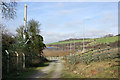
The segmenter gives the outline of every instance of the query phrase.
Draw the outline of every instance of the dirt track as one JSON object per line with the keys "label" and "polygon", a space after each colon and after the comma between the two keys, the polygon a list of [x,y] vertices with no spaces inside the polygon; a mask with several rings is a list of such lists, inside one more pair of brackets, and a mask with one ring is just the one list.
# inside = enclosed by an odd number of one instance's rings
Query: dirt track
{"label": "dirt track", "polygon": [[60,78],[62,73],[62,70],[63,66],[60,60],[53,60],[50,64],[50,65],[44,68],[39,70],[34,74],[31,76],[29,77],[32,78],[45,78],[43,77],[48,78]]}
{"label": "dirt track", "polygon": [[60,78],[61,77],[63,65],[62,64],[60,61],[57,61],[56,64],[56,69],[54,71],[54,73],[53,73],[51,78]]}

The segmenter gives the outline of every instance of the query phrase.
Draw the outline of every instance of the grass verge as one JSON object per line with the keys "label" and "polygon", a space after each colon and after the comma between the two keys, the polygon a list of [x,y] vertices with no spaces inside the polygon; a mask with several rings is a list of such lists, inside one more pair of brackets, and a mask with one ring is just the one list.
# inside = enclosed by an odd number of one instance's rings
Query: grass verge
{"label": "grass verge", "polygon": [[69,71],[70,70],[63,69],[62,73],[63,71],[61,78],[80,78],[78,74],[75,74]]}
{"label": "grass verge", "polygon": [[[27,78],[36,72],[36,71],[44,68],[50,64],[50,62],[45,62],[45,63],[41,65],[38,67],[25,68],[24,70],[20,70],[19,72],[12,73],[8,75],[5,76],[5,80],[8,79],[6,80],[10,79],[8,80],[13,80],[15,77],[16,79],[15,80],[19,80],[19,78]],[[4,80],[4,78],[2,79]]]}
{"label": "grass verge", "polygon": [[72,72],[67,68],[66,67],[66,63],[65,62],[61,63],[64,65],[64,69],[63,67],[62,72],[61,78],[80,78],[78,74],[75,74]]}

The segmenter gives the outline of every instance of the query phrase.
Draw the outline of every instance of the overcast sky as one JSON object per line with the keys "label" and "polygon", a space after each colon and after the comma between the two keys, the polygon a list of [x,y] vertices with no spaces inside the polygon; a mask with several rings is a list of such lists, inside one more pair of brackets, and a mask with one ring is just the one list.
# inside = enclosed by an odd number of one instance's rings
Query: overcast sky
{"label": "overcast sky", "polygon": [[[44,42],[46,43],[50,43],[58,41],[63,40],[70,38],[81,38],[83,37],[83,33],[85,33],[85,37],[100,37],[106,34],[112,33],[112,34],[116,35],[118,32],[118,3],[116,2],[27,2],[28,16],[27,15],[28,20],[33,19],[34,19],[40,22],[42,25],[40,26],[41,34],[44,38]],[[16,28],[24,24],[23,17],[24,19],[24,6],[25,2],[18,2],[17,11],[17,16],[14,20],[10,21],[5,21],[4,19],[4,22],[11,33],[16,34]]]}

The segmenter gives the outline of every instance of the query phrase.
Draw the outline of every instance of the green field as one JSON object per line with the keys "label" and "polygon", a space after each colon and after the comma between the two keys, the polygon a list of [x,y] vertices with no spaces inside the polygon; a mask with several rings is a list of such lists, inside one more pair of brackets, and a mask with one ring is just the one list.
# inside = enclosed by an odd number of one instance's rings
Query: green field
{"label": "green field", "polygon": [[96,42],[97,43],[108,43],[118,41],[118,36],[113,36],[113,37],[101,38],[97,39]]}
{"label": "green field", "polygon": [[[96,43],[108,43],[118,41],[118,36],[114,36],[112,37],[101,38],[89,39],[85,40],[87,43],[87,41],[91,41],[91,42],[95,40]],[[71,42],[72,43],[76,42],[74,43],[81,42],[84,40],[72,40],[68,41],[64,41],[52,43],[45,44],[48,45],[53,45],[66,44]]]}
{"label": "green field", "polygon": [[[70,43],[77,42],[82,42],[84,40],[71,40],[69,41],[64,41],[52,43],[48,43],[47,45],[53,45],[62,44],[66,44],[72,42]],[[84,41],[88,41],[90,40],[86,40]]]}

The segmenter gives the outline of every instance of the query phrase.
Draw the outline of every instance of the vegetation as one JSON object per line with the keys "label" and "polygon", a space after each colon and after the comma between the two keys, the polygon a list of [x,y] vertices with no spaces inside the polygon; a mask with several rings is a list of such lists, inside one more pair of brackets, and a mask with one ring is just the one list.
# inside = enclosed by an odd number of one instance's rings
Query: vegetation
{"label": "vegetation", "polygon": [[[57,43],[48,44],[48,46],[53,46],[51,47],[58,46],[58,48],[63,48],[63,46],[68,49],[63,52],[66,54],[63,59],[65,62],[64,64],[65,68],[63,72],[63,73],[62,77],[65,78],[118,78],[117,73],[114,73],[118,70],[119,66],[117,62],[120,60],[118,60],[119,54],[118,50],[119,48],[118,43],[119,39],[118,41],[119,36],[107,36],[107,37],[91,39],[86,40],[85,47],[86,47],[84,52],[78,50],[82,49],[82,40],[74,40],[75,42],[75,46],[77,46],[77,47],[75,47],[75,51],[73,47],[74,47],[72,43],[72,45],[71,52],[69,51],[66,51],[70,49],[68,44],[67,46],[64,44],[71,41],[55,42]],[[69,53],[72,53],[71,57],[69,54]],[[78,46],[80,48],[77,48]],[[73,43],[72,40],[71,42]],[[67,54],[65,53],[67,52]],[[80,42],[77,42],[78,41]],[[59,49],[58,50],[59,52]],[[110,74],[107,74],[108,73]]]}
{"label": "vegetation", "polygon": [[64,68],[62,72],[63,72],[61,79],[62,78],[80,78],[78,74],[75,74],[68,70],[69,69]]}
{"label": "vegetation", "polygon": [[16,29],[18,30],[16,30],[18,33],[16,37],[16,38],[18,42],[18,44],[23,44],[20,46],[24,47],[23,53],[25,50],[26,52],[27,50],[26,55],[38,56],[42,56],[42,50],[46,47],[44,43],[43,42],[43,38],[40,34],[39,36],[40,32],[39,27],[40,26],[39,22],[32,19],[33,20],[28,21],[28,23],[27,30],[25,34],[26,34],[26,38],[24,40],[23,37],[23,26],[19,26],[21,27]]}
{"label": "vegetation", "polygon": [[[6,75],[6,77],[5,78],[10,79],[11,78],[11,80],[14,79],[14,76],[16,79],[19,79],[19,78],[26,78],[36,73],[38,70],[40,70],[46,67],[46,66],[48,66],[50,62],[45,62],[45,63],[43,63],[42,65],[39,66],[39,67],[30,67],[30,68],[27,68],[23,70],[18,72],[18,74],[14,73],[9,75]],[[15,76],[16,76],[16,77]]]}
{"label": "vegetation", "polygon": [[0,7],[2,11],[1,10],[2,14],[2,18],[9,19],[14,19],[16,15],[16,9],[17,3],[14,1],[9,0],[11,1],[9,2],[1,1],[0,3]]}
{"label": "vegetation", "polygon": [[[108,37],[100,38],[90,39],[86,39],[85,42],[90,41],[90,42],[95,41],[97,43],[108,43],[117,41],[119,36],[111,36],[113,37]],[[53,43],[49,43],[46,45],[57,45],[61,44],[74,43],[75,41],[75,43],[79,42],[83,42],[83,40],[71,40],[69,41],[62,41]]]}
{"label": "vegetation", "polygon": [[68,57],[69,63],[71,64],[82,63],[86,63],[87,65],[91,63],[92,62],[105,61],[103,60],[109,59],[113,59],[118,58],[118,52],[116,48],[116,50],[114,49],[109,50],[109,51],[105,49],[101,51],[97,51],[93,52],[94,51],[91,52],[87,51],[90,53],[85,53],[82,55],[83,54],[79,55],[75,55]]}
{"label": "vegetation", "polygon": [[9,0],[11,1],[9,2],[1,1],[0,3],[0,7],[2,11],[1,10],[2,14],[2,18],[9,19],[14,19],[14,18],[16,15],[16,9],[17,3],[14,1]]}
{"label": "vegetation", "polygon": [[114,37],[109,37],[96,39],[96,43],[108,43],[118,41],[118,37],[120,36],[112,36]]}
{"label": "vegetation", "polygon": [[[77,75],[77,78],[118,78],[118,69],[119,67],[117,62],[115,62],[119,60],[117,59],[112,59],[114,60],[108,59],[110,60],[99,61],[101,62],[93,62],[88,65],[84,64],[86,63],[81,63],[74,65],[71,66],[71,64],[66,64],[66,61],[64,65],[65,65],[65,72],[67,72],[64,74],[63,72],[63,75],[65,75],[67,76],[62,76],[65,78],[69,78],[72,77],[73,74],[76,78]],[[68,74],[68,75],[65,74],[67,73]]]}
{"label": "vegetation", "polygon": [[[74,41],[77,42],[82,42],[84,40],[72,40],[68,41],[62,41],[53,43],[49,43],[46,45],[57,45],[62,44],[73,43]],[[86,40],[84,41],[88,41],[90,40]]]}
{"label": "vegetation", "polygon": [[[42,64],[48,60],[43,56],[43,49],[46,47],[44,43],[43,42],[43,38],[40,34],[40,30],[39,29],[40,25],[39,22],[32,19],[33,20],[28,21],[28,23],[27,30],[25,34],[26,36],[24,40],[23,35],[23,26],[21,26],[15,31],[17,31],[17,35],[15,36],[11,35],[10,33],[5,30],[2,31],[2,58],[3,64],[2,62],[3,77],[5,77],[7,73],[10,74],[7,72],[8,68],[7,66],[9,65],[9,72],[17,74],[16,72],[19,72],[23,70],[22,68],[23,64],[23,54],[22,56],[23,52],[25,56],[25,67],[27,68],[31,67],[36,66],[36,67],[41,65]],[[19,56],[18,57],[18,61],[20,62],[17,62],[17,58],[15,52],[17,52]],[[11,58],[8,58],[8,56],[6,52],[5,51],[6,49],[9,53],[9,57]],[[18,63],[19,65],[19,66],[17,65]],[[9,59],[9,64],[8,62]]]}
{"label": "vegetation", "polygon": [[[94,48],[92,48],[86,49],[86,51],[78,53],[76,53],[71,56],[66,56],[64,59],[66,62],[65,66],[68,67],[68,71],[70,71],[75,74],[80,74],[79,78],[102,78],[100,77],[105,78],[118,78],[117,74],[119,73],[114,73],[118,70],[119,66],[117,62],[118,62],[119,53],[118,50],[119,47],[117,42],[118,42],[118,36],[113,36],[115,37],[106,37],[106,39],[104,38],[99,38],[95,40],[96,44],[94,44],[94,46],[98,45],[98,47]],[[91,45],[87,45],[89,46],[93,45],[89,43]],[[101,43],[106,45],[99,45],[102,44]],[[106,44],[107,42],[107,46]],[[70,66],[71,65],[73,66]],[[74,73],[75,72],[77,73]],[[110,74],[107,74],[108,73]]]}

